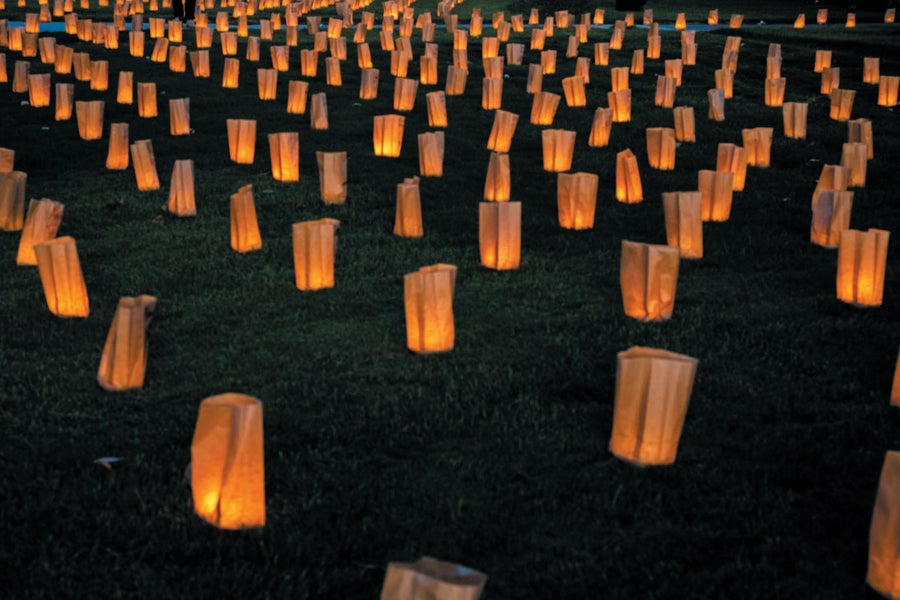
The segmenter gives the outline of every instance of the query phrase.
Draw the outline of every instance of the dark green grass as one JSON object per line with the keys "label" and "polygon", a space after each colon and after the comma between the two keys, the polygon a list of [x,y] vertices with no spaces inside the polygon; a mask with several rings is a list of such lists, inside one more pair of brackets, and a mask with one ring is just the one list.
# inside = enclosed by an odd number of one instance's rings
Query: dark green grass
{"label": "dark green grass", "polygon": [[[428,130],[423,93],[442,88],[450,53],[446,33],[438,31],[440,86],[420,88],[399,159],[375,158],[371,148],[371,117],[392,112],[392,79],[374,33],[368,39],[382,76],[378,100],[360,102],[354,47],[350,43],[341,88],[325,87],[323,57],[309,92],[327,92],[330,130],[311,131],[308,116],[286,115],[287,81],[300,78],[298,49],[291,49],[291,74],[279,74],[278,101],[257,101],[255,65],[242,59],[240,90],[222,90],[218,45],[211,50],[212,78],[204,81],[128,55],[126,41],[116,53],[59,34],[59,42],[110,60],[110,92],[95,92],[76,82],[76,99],[105,99],[107,122],[129,122],[132,140],[153,139],[162,190],[137,193],[132,171],[105,171],[107,141],[81,142],[74,121],[56,123],[50,109],[33,109],[0,83],[0,146],[16,149],[16,167],[28,173],[28,197],[50,197],[67,205],[60,234],[75,236],[92,304],[89,319],[62,320],[48,313],[36,269],[14,266],[18,234],[0,234],[0,408],[5,431],[0,449],[0,587],[7,596],[371,598],[377,595],[387,562],[427,554],[473,566],[488,574],[487,598],[863,597],[869,521],[883,453],[897,446],[898,415],[887,403],[900,335],[897,253],[890,249],[884,306],[863,311],[834,299],[836,252],[808,244],[810,197],[822,165],[839,162],[847,125],[831,121],[812,66],[816,48],[831,49],[844,87],[858,90],[853,115],[872,118],[876,146],[866,188],[856,190],[852,227],[897,230],[897,113],[875,105],[876,87],[862,84],[862,56],[880,56],[882,74],[900,73],[894,28],[806,28],[700,32],[698,66],[687,68],[675,104],[695,106],[698,143],[679,146],[675,172],[646,168],[645,127],[671,125],[671,111],[651,106],[661,61],[647,61],[646,74],[632,77],[633,121],[614,125],[609,148],[586,146],[594,107],[606,105],[609,68],[592,66],[588,108],[560,108],[553,126],[577,131],[574,169],[600,174],[596,228],[576,233],[558,228],[554,175],[541,170],[540,128],[528,124],[527,66],[506,66],[503,108],[521,114],[510,155],[514,198],[524,203],[522,268],[498,274],[478,266],[477,224],[492,113],[480,109],[480,42],[470,40],[467,95],[450,98],[444,178],[421,180],[425,237],[415,241],[392,236],[395,184],[417,173],[416,133]],[[705,224],[704,259],[682,262],[675,313],[669,323],[641,324],[623,315],[617,276],[621,239],[664,243],[661,192],[695,189],[697,169],[714,168],[718,142],[740,143],[742,127],[775,127],[771,169],[751,169],[728,222]],[[198,403],[225,390],[252,394],[264,403],[268,523],[262,531],[220,532],[196,518],[184,476]],[[637,344],[684,352],[701,361],[676,464],[639,470],[608,453],[617,352]],[[456,348],[448,354],[420,357],[405,350],[402,274],[440,260],[460,267],[455,298]],[[157,295],[144,388],[107,394],[94,383],[100,352],[120,295]],[[293,287],[290,223],[327,216],[340,219],[336,288],[304,294]],[[808,138],[800,142],[781,136],[781,110],[762,105],[768,43],[781,42],[788,101],[810,101]],[[265,248],[240,256],[228,244],[228,195],[252,182]],[[734,99],[727,101],[725,123],[706,120],[706,99],[727,35],[743,36]],[[318,198],[316,150],[348,151],[350,188],[346,206],[324,206]],[[176,219],[163,213],[173,161],[185,157],[196,162],[198,216]],[[266,133],[300,131],[301,182],[286,185],[270,179]],[[135,70],[135,81],[157,81],[160,117],[148,120],[115,103],[115,73]],[[629,147],[637,154],[646,194],[642,204],[620,205],[613,198],[615,153]],[[225,135],[226,118],[258,119],[257,157],[253,166],[230,164]],[[190,96],[193,136],[170,137],[166,99]],[[544,77],[544,90],[558,92],[575,63],[563,59],[568,31],[547,41],[560,55],[558,74]],[[645,29],[634,28],[609,66],[629,65],[632,50],[645,46]],[[769,2],[768,19],[789,22],[800,8]],[[663,58],[678,57],[678,34],[663,30]],[[124,457],[110,473],[91,461],[108,455]],[[593,29],[590,42],[608,40],[609,29]],[[691,21],[703,21],[708,8],[697,3]],[[259,67],[269,67],[266,42]],[[6,50],[10,77],[16,55]],[[31,72],[52,71],[35,60]]]}

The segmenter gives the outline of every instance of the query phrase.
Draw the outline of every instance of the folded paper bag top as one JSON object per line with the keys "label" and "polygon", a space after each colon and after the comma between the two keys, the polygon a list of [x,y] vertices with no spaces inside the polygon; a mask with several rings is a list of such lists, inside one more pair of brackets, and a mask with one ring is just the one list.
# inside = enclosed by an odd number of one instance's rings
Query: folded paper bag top
{"label": "folded paper bag top", "polygon": [[484,574],[472,569],[458,564],[440,561],[430,557],[423,557],[413,563],[389,563],[380,597],[381,600],[477,600],[480,596],[487,578]]}

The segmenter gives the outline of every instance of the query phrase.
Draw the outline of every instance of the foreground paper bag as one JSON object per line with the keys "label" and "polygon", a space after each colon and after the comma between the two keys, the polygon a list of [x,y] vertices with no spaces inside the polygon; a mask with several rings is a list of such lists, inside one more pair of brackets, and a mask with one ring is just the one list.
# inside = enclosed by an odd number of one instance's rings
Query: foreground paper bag
{"label": "foreground paper bag", "polygon": [[195,510],[201,518],[221,529],[234,529],[265,526],[265,503],[262,404],[258,399],[243,394],[226,393],[204,399],[201,404],[191,447],[191,484]]}
{"label": "foreground paper bag", "polygon": [[156,298],[147,294],[136,297],[122,297],[119,302],[103,350],[97,376],[98,384],[108,391],[117,391],[142,387],[148,355],[148,341],[146,333],[156,305]]}
{"label": "foreground paper bag", "polygon": [[893,599],[900,598],[900,539],[900,452],[888,451],[885,456],[880,478],[870,527],[868,567],[866,581],[874,589],[886,597]]}
{"label": "foreground paper bag", "polygon": [[610,451],[621,459],[641,465],[657,465],[670,464],[675,461],[677,449],[691,393],[698,360],[691,357],[664,350],[636,346],[618,354],[617,359],[616,390],[613,426],[610,442]]}
{"label": "foreground paper bag", "polygon": [[413,563],[391,562],[388,567],[379,600],[476,600],[480,597],[486,581],[486,575],[470,568],[457,564],[441,561],[428,557],[423,557]]}

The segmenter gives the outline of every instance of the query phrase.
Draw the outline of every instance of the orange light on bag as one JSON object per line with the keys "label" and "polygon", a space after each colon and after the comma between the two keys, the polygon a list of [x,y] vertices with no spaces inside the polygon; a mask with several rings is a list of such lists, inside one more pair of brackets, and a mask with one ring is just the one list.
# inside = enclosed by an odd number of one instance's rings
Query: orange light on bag
{"label": "orange light on bag", "polygon": [[76,117],[78,128],[80,138],[84,140],[94,140],[102,138],[103,126],[104,101],[100,100],[93,101],[75,101],[75,107]]}
{"label": "orange light on bag", "polygon": [[436,264],[418,269],[418,271],[404,275],[404,301],[407,339],[407,349],[417,353],[432,353],[449,351],[453,349],[455,338],[455,331],[453,311],[453,297],[457,269],[454,265]]}
{"label": "orange light on bag", "polygon": [[630,149],[627,149],[616,154],[616,198],[619,202],[626,203],[637,203],[643,201],[643,195],[642,184],[638,168],[636,157]]}
{"label": "orange light on bag", "polygon": [[135,173],[137,186],[139,191],[151,191],[158,190],[160,187],[151,140],[139,140],[130,145],[131,157]]}
{"label": "orange light on bag", "polygon": [[698,175],[698,189],[701,194],[702,205],[701,210],[703,221],[715,221],[720,222],[727,221],[730,216],[733,194],[733,182],[734,174],[730,171],[723,171],[699,170]]}
{"label": "orange light on bag", "polygon": [[441,177],[443,173],[444,143],[444,131],[422,133],[417,135],[419,162],[419,172],[421,176],[426,176]]}
{"label": "orange light on bag", "polygon": [[520,263],[521,247],[521,202],[481,202],[479,210],[479,242],[481,265],[497,270],[509,270],[518,268]]}
{"label": "orange light on bag", "polygon": [[547,129],[542,131],[543,166],[545,171],[556,172],[568,171],[571,167],[574,150],[574,145],[577,132],[558,129]]}
{"label": "orange light on bag", "polygon": [[320,188],[320,196],[325,204],[342,204],[346,201],[347,189],[347,152],[328,152],[316,151]]}
{"label": "orange light on bag", "polygon": [[835,248],[839,246],[841,232],[849,228],[854,192],[848,191],[823,190],[814,196],[812,207],[812,217],[810,231],[810,242],[826,248]]}
{"label": "orange light on bag", "polygon": [[557,194],[558,218],[560,226],[567,229],[581,230],[593,228],[594,225],[599,176],[592,173],[578,172],[574,173],[559,173],[557,181]]}
{"label": "orange light on bag", "polygon": [[657,321],[668,320],[672,315],[674,308],[680,254],[679,249],[663,245],[655,245],[623,240],[621,249],[620,280],[624,310],[627,316],[643,321]]}
{"label": "orange light on bag", "polygon": [[58,317],[87,317],[89,313],[89,301],[75,242],[72,237],[66,236],[34,244],[34,251],[47,304],[50,311]]}
{"label": "orange light on bag", "polygon": [[398,115],[378,115],[373,118],[373,148],[376,156],[395,157],[399,157],[401,151],[402,145],[405,122],[405,117]]}
{"label": "orange light on bag", "polygon": [[588,144],[591,147],[604,147],[608,145],[610,137],[613,118],[613,110],[610,108],[597,108],[594,113]]}
{"label": "orange light on bag", "polygon": [[837,298],[844,302],[863,307],[876,307],[882,305],[887,251],[890,232],[874,228],[866,231],[847,229],[841,232],[838,253],[837,282]]}
{"label": "orange light on bag", "polygon": [[230,243],[233,250],[242,253],[258,250],[262,248],[262,242],[259,230],[253,194],[252,184],[241,187],[235,194],[230,196]]}
{"label": "orange light on bag", "polygon": [[204,520],[221,529],[236,529],[265,526],[265,480],[264,473],[262,404],[255,398],[243,394],[227,393],[204,399],[201,403],[191,446],[191,484],[195,513]]}
{"label": "orange light on bag", "polygon": [[299,132],[282,132],[280,133],[271,133],[267,136],[269,145],[271,168],[273,178],[278,181],[287,182],[299,181]]}
{"label": "orange light on bag", "polygon": [[146,333],[156,305],[156,298],[147,294],[136,297],[122,297],[119,301],[103,349],[97,375],[98,384],[107,391],[120,391],[142,387],[145,375],[148,353],[148,341]]}
{"label": "orange light on bag", "polygon": [[675,166],[675,152],[676,144],[674,128],[668,128],[659,127],[655,128],[647,128],[646,133],[646,137],[648,160],[649,167],[663,170],[673,170]]}
{"label": "orange light on bag", "polygon": [[612,432],[610,438],[610,451],[620,459],[642,466],[672,464],[675,460],[696,372],[698,361],[691,357],[664,350],[634,346],[617,354],[616,388]]}
{"label": "orange light on bag", "polygon": [[770,166],[770,158],[773,132],[773,128],[762,127],[742,129],[742,142],[747,154],[747,165],[751,166],[765,168]]}
{"label": "orange light on bag", "polygon": [[662,194],[668,246],[678,248],[682,258],[699,259],[703,257],[702,215],[702,194],[698,190],[688,192],[668,192]]}
{"label": "orange light on bag", "polygon": [[403,183],[397,184],[395,218],[393,234],[402,237],[421,237],[423,233],[421,203],[418,177],[404,179]]}
{"label": "orange light on bag", "polygon": [[229,150],[229,156],[232,161],[239,164],[253,164],[255,156],[256,132],[256,120],[248,119],[227,119],[226,122]]}
{"label": "orange light on bag", "polygon": [[[28,206],[27,215],[23,226],[21,222],[21,211],[18,215],[18,228],[22,230],[16,258],[16,264],[22,266],[32,266],[37,265],[37,257],[33,245],[54,239],[56,235],[63,216],[64,207],[62,203],[43,198],[45,199],[31,199]],[[15,230],[8,227],[3,228],[7,230]],[[17,204],[22,207],[23,202]],[[15,222],[6,224],[15,225]],[[3,187],[2,181],[0,187]]]}
{"label": "orange light on bag", "polygon": [[339,220],[327,218],[317,220],[301,222],[293,224],[292,229],[293,250],[296,288],[303,291],[313,291],[328,288],[333,288],[335,284],[334,268],[336,244],[336,231],[340,224]]}
{"label": "orange light on bag", "polygon": [[687,106],[673,108],[673,115],[675,134],[676,140],[680,142],[696,142],[695,125],[694,112],[693,107]]}
{"label": "orange light on bag", "polygon": [[129,125],[126,121],[125,123],[111,123],[110,130],[108,153],[106,163],[106,168],[112,170],[124,170],[128,168],[129,164]]}

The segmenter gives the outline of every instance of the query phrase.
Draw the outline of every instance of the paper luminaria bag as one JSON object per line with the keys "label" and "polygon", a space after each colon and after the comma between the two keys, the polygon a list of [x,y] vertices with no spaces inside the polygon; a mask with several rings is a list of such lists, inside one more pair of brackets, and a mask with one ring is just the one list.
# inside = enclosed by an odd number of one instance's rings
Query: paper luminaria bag
{"label": "paper luminaria bag", "polygon": [[260,400],[247,395],[235,393],[227,393],[205,398],[201,403],[191,446],[191,487],[196,515],[220,529],[238,529],[264,526],[266,517],[263,442],[263,410]]}
{"label": "paper luminaria bag", "polygon": [[419,177],[405,178],[402,183],[397,185],[395,218],[393,234],[401,237],[422,237],[423,231],[419,182]]}
{"label": "paper luminaria bag", "polygon": [[[27,179],[27,173],[20,171],[11,171],[0,172],[0,229],[7,231],[17,231],[22,229],[24,221],[25,205],[25,191]],[[12,160],[10,156],[9,165],[12,168]]]}
{"label": "paper luminaria bag", "polygon": [[132,388],[140,388],[143,384],[148,354],[148,341],[146,332],[156,306],[156,298],[147,294],[136,297],[124,297],[120,299],[103,349],[97,376],[98,384],[107,391],[120,391]]}
{"label": "paper luminaria bag", "polygon": [[242,187],[230,197],[230,237],[232,249],[240,253],[258,250],[262,248],[262,242],[259,230],[255,206],[252,185],[247,185]]}
{"label": "paper luminaria bag", "polygon": [[691,357],[664,350],[636,346],[617,354],[616,390],[612,432],[610,439],[610,451],[623,460],[642,466],[670,464],[674,462],[691,394],[698,361]]}
{"label": "paper luminaria bag", "polygon": [[37,257],[34,250],[35,244],[55,239],[62,218],[64,207],[62,203],[46,199],[30,199],[28,210],[19,244],[16,261],[18,265],[37,265]]}
{"label": "paper luminaria bag", "polygon": [[453,311],[453,297],[456,279],[457,266],[441,263],[420,268],[418,271],[404,275],[404,301],[407,341],[407,349],[417,353],[433,353],[449,351],[453,349],[455,338],[455,329]]}
{"label": "paper luminaria bag", "polygon": [[873,589],[885,597],[893,599],[900,598],[900,568],[898,568],[898,555],[900,555],[900,452],[888,450],[884,459],[870,525],[869,540],[868,567],[866,581]]}
{"label": "paper luminaria bag", "polygon": [[347,189],[347,152],[329,152],[317,151],[316,154],[320,188],[320,196],[325,204],[341,204],[346,201]]}
{"label": "paper luminaria bag", "polygon": [[698,259],[703,257],[702,216],[702,194],[698,191],[687,191],[685,192],[667,192],[662,194],[667,238],[667,246],[679,248],[681,258]]}
{"label": "paper luminaria bag", "polygon": [[292,227],[292,236],[295,278],[296,287],[301,290],[310,291],[334,287],[335,283],[334,268],[336,245],[336,232],[341,222],[335,219],[325,218],[317,220],[295,223]]}
{"label": "paper luminaria bag", "polygon": [[872,229],[865,231],[846,229],[841,232],[839,244],[836,286],[838,299],[844,302],[863,307],[875,307],[882,305],[887,253],[890,233],[884,230]]}
{"label": "paper luminaria bag", "polygon": [[89,300],[77,252],[75,241],[72,237],[65,236],[34,245],[38,268],[48,307],[53,314],[60,317],[87,317],[89,313]]}
{"label": "paper luminaria bag", "polygon": [[597,174],[581,172],[574,173],[559,173],[557,183],[558,220],[562,228],[580,230],[593,228],[594,224],[599,177]]}
{"label": "paper luminaria bag", "polygon": [[621,248],[620,281],[624,310],[627,316],[643,321],[662,321],[671,318],[674,308],[679,266],[680,253],[678,248],[623,240]]}
{"label": "paper luminaria bag", "polygon": [[429,557],[423,557],[413,563],[403,563],[393,562],[388,565],[379,600],[479,600],[487,579],[484,574],[461,565],[437,560]]}
{"label": "paper luminaria bag", "polygon": [[520,263],[521,247],[521,202],[481,202],[479,210],[479,243],[481,264],[486,267],[498,270],[518,269]]}

